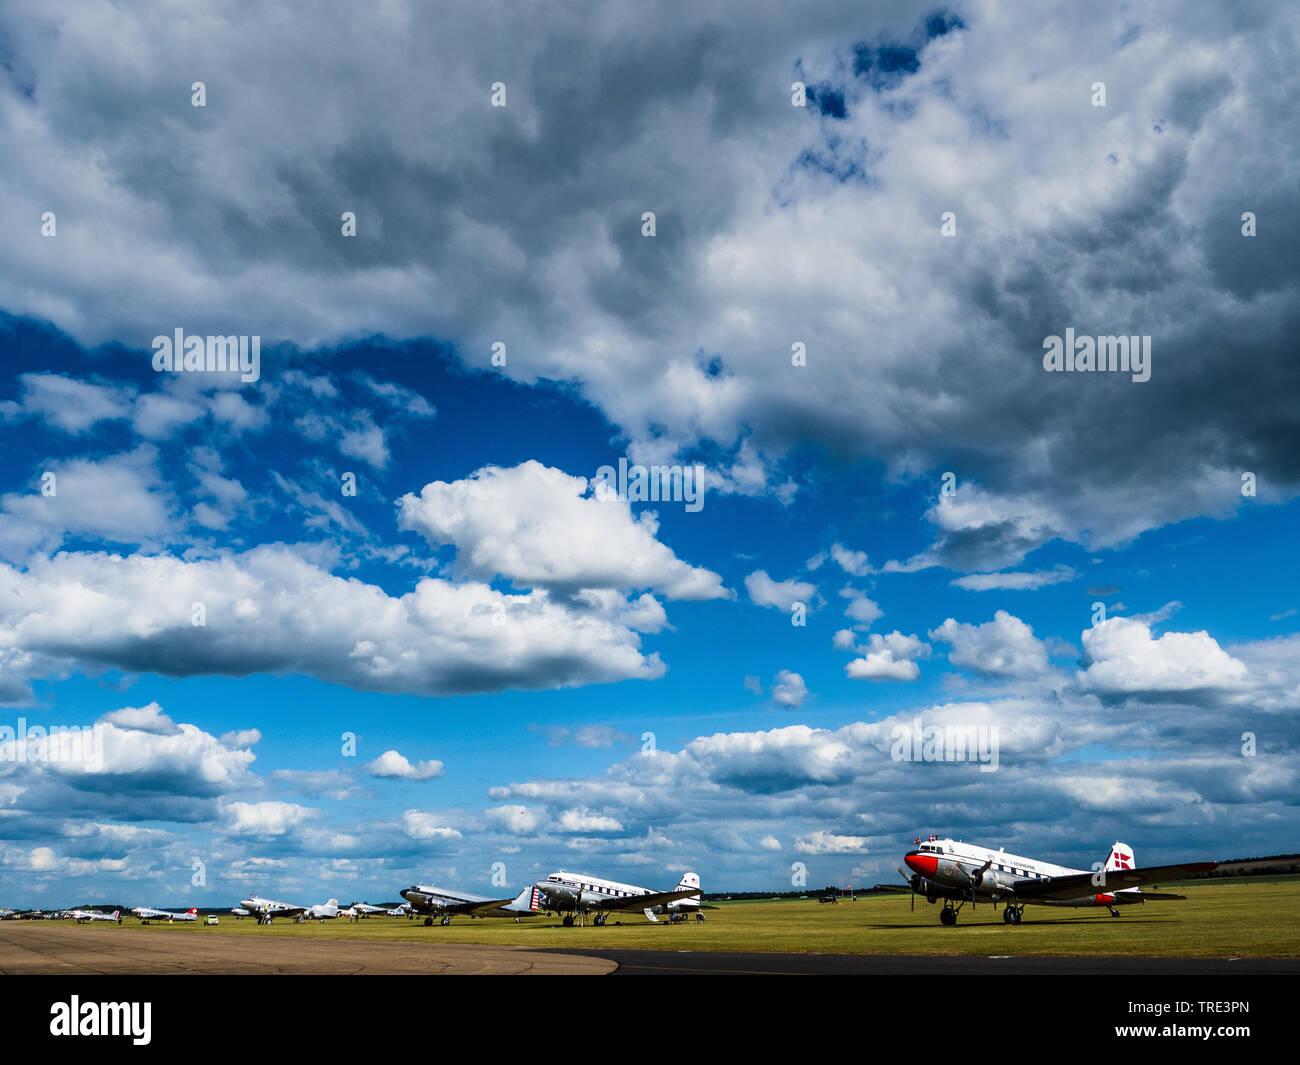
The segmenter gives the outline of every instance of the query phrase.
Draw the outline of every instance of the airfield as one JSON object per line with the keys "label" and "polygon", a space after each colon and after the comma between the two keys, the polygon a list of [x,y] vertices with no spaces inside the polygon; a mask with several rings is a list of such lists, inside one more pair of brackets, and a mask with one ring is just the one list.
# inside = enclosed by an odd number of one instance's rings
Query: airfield
{"label": "airfield", "polygon": [[541,916],[522,920],[457,918],[448,926],[390,917],[305,923],[281,919],[268,926],[222,914],[219,925],[151,923],[147,928],[131,917],[119,924],[0,921],[0,973],[385,973],[832,972],[916,972],[914,958],[932,958],[927,971],[980,972],[1300,972],[1300,877],[1160,885],[1187,895],[1189,899],[1125,907],[1117,919],[1102,908],[1080,910],[1029,906],[1020,926],[1007,926],[991,905],[965,906],[955,927],[940,926],[937,907],[919,898],[913,911],[907,895],[872,895],[832,905],[812,899],[713,903],[704,923],[652,924],[639,914],[614,916],[606,927],[563,927],[558,917]]}

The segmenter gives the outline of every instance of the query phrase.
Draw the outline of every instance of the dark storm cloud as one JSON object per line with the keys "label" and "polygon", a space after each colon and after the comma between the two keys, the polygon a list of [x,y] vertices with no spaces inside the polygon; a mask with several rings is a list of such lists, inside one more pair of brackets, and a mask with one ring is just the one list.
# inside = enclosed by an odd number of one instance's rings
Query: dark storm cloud
{"label": "dark storm cloud", "polygon": [[[777,4],[675,9],[626,4],[569,15],[479,5],[432,21],[401,5],[365,13],[341,5],[290,31],[281,8],[248,6],[228,22],[182,22],[146,5],[103,23],[80,10],[9,13],[2,24],[9,77],[0,100],[0,128],[14,148],[0,166],[0,189],[19,218],[59,212],[58,238],[21,226],[0,254],[0,306],[50,319],[85,342],[114,338],[138,348],[177,320],[312,345],[371,331],[449,339],[471,365],[483,365],[492,340],[510,341],[510,375],[574,381],[644,456],[711,447],[772,465],[801,443],[844,457],[877,456],[903,477],[956,466],[994,497],[1029,500],[1050,518],[1041,529],[1098,547],[1125,541],[1156,525],[1238,506],[1240,472],[1256,472],[1263,502],[1289,497],[1300,483],[1300,365],[1293,357],[1300,314],[1295,10],[1154,7],[1140,14],[1058,11],[1049,22],[990,7],[816,5],[794,12]],[[1065,331],[1152,336],[1152,378],[1043,373],[1043,338]],[[958,568],[1014,556],[1041,541],[993,521],[949,530],[938,554]],[[815,88],[808,112],[791,108],[788,88],[797,75]],[[793,339],[808,344],[809,365],[795,372],[786,357]],[[342,211],[357,211],[358,237],[338,236]],[[208,107],[189,107],[192,81],[207,82]],[[725,375],[699,369],[701,349],[723,360]],[[957,237],[939,237],[940,213],[956,212]],[[493,81],[507,84],[508,107],[488,106]],[[1107,106],[1092,107],[1089,85],[1106,82]],[[645,211],[656,213],[657,237],[640,235]],[[1245,211],[1258,217],[1257,236],[1240,234]]]}

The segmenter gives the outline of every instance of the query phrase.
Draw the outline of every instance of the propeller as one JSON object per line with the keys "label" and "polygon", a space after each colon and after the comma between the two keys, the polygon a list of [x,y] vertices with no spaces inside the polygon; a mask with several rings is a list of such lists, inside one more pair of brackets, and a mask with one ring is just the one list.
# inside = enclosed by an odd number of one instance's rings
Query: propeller
{"label": "propeller", "polygon": [[954,865],[954,872],[959,873],[967,882],[966,886],[969,890],[972,908],[976,905],[976,890],[982,883],[985,876],[993,864],[993,860],[991,857],[985,864],[971,873],[966,873],[962,870],[960,865]]}
{"label": "propeller", "polygon": [[971,876],[971,903],[973,909],[976,904],[976,890],[982,883],[993,863],[993,858],[990,858],[986,863],[974,872]]}
{"label": "propeller", "polygon": [[919,873],[910,876],[899,867],[896,867],[900,874],[912,889],[910,896],[910,910],[914,913],[915,900],[917,889],[917,881],[920,875]]}

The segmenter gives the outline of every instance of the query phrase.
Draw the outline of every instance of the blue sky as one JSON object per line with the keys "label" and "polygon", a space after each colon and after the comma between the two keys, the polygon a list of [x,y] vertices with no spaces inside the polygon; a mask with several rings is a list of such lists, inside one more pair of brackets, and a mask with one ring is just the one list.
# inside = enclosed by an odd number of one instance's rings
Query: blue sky
{"label": "blue sky", "polygon": [[[86,12],[4,16],[0,125],[21,149],[0,166],[15,240],[1,252],[0,725],[101,725],[104,765],[92,774],[0,737],[0,904],[232,904],[250,891],[295,900],[390,898],[416,879],[506,895],[562,866],[656,887],[696,869],[708,890],[787,890],[800,866],[810,885],[887,880],[916,833],[946,833],[1088,868],[1117,837],[1147,861],[1296,851],[1297,578],[1296,259],[1292,137],[1255,145],[1234,115],[1279,131],[1297,123],[1278,88],[1296,77],[1281,44],[1295,16],[1076,14],[1026,27],[1005,10],[900,4],[868,14],[835,4],[794,28],[778,4],[657,23],[648,12],[562,27],[539,15],[504,52],[482,23],[399,31],[386,14],[344,28],[343,74],[271,25],[220,28],[214,40],[152,6],[101,27]],[[261,337],[260,377],[154,372],[150,343],[174,330]],[[1043,340],[1075,332],[1152,336],[1152,378],[1044,372]],[[597,499],[591,478],[620,460],[702,467],[703,507]],[[896,761],[891,731],[919,717],[931,726],[998,730],[998,766]],[[256,46],[229,72],[211,72],[211,47],[266,40],[313,109],[284,104]],[[435,108],[416,75],[423,43],[449,87]],[[110,61],[141,42],[154,61],[135,68]],[[510,88],[505,109],[486,102],[498,77]],[[811,87],[808,107],[791,106],[794,80]],[[188,87],[203,76],[209,100],[194,108]],[[653,25],[660,49],[633,44]]]}

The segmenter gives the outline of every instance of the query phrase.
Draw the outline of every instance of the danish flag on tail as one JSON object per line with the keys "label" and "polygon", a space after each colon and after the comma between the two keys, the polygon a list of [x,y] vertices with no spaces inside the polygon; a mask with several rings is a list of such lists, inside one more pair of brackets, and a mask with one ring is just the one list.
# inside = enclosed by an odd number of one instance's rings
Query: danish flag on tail
{"label": "danish flag on tail", "polygon": [[1127,844],[1117,841],[1113,845],[1104,867],[1104,871],[1130,870],[1135,868],[1134,852]]}

